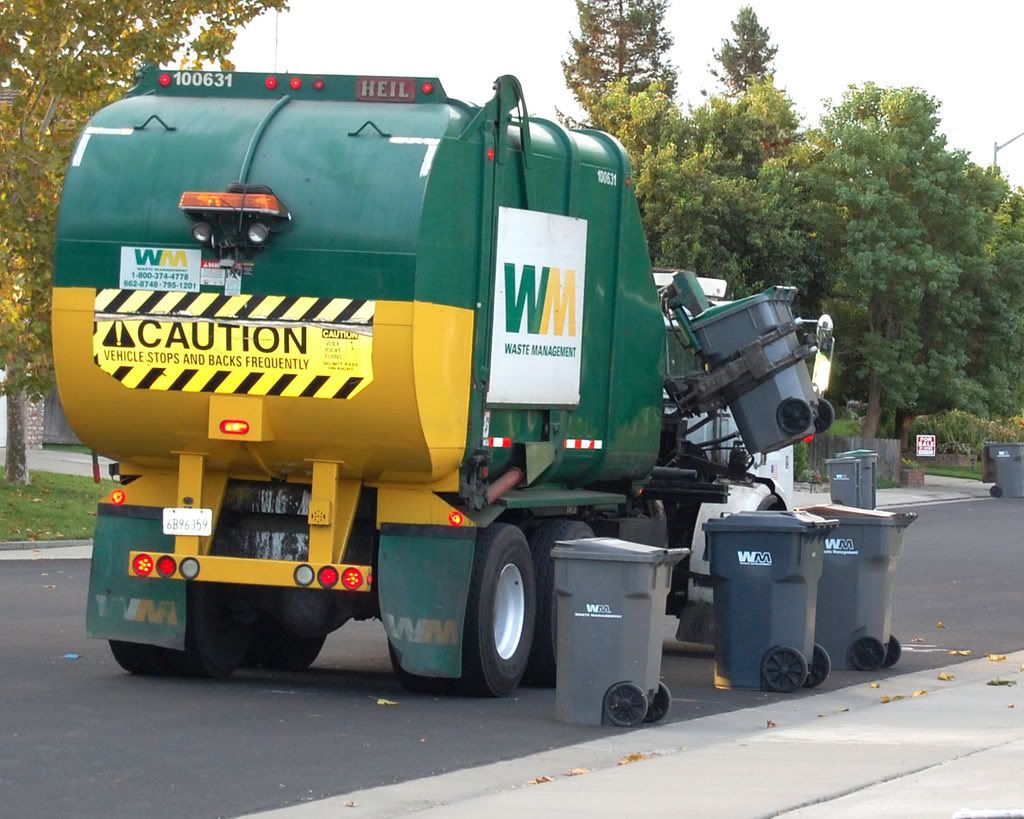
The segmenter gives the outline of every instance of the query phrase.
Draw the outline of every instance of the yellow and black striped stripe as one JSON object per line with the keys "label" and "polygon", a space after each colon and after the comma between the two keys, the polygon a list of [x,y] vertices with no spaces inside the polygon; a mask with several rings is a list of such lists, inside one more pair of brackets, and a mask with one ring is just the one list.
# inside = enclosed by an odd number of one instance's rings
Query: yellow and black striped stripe
{"label": "yellow and black striped stripe", "polygon": [[272,295],[239,295],[231,296],[215,293],[118,289],[97,290],[95,301],[95,312],[98,318],[110,317],[165,316],[183,320],[196,319],[229,319],[251,321],[267,321],[372,325],[376,302],[369,300],[302,296],[296,297]]}

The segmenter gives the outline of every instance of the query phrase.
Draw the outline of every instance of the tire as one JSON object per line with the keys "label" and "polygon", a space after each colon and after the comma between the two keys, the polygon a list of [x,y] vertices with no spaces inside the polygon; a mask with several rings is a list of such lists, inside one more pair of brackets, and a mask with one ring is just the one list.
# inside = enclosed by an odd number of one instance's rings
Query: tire
{"label": "tire", "polygon": [[639,724],[645,719],[650,706],[647,695],[640,687],[631,682],[620,682],[612,685],[606,692],[603,699],[602,717],[605,724],[609,724],[619,727],[633,727]]}
{"label": "tire", "polygon": [[818,398],[817,411],[814,421],[814,426],[815,434],[822,434],[830,428],[835,419],[835,411],[833,406],[829,401],[824,398]]}
{"label": "tire", "polygon": [[784,693],[790,693],[797,690],[805,684],[809,671],[806,659],[802,653],[796,649],[788,646],[774,646],[766,652],[761,663],[762,690]]}
{"label": "tire", "polygon": [[902,649],[900,641],[894,636],[890,635],[886,648],[886,653],[882,665],[883,668],[889,668],[896,664],[899,660],[902,653]]}
{"label": "tire", "polygon": [[992,485],[989,490],[991,498],[1001,498],[1003,494],[1001,487],[997,484]]}
{"label": "tire", "polygon": [[274,620],[267,620],[260,623],[255,630],[244,665],[274,670],[297,672],[307,670],[317,658],[326,640],[326,634],[307,637],[293,633]]}
{"label": "tire", "polygon": [[665,717],[671,706],[672,701],[670,689],[662,682],[659,682],[658,688],[654,696],[651,700],[647,711],[643,721],[649,723],[654,723],[659,721]]}
{"label": "tire", "polygon": [[150,661],[150,657],[152,646],[124,641],[114,640],[109,640],[109,645],[113,656],[118,665],[125,671],[133,675],[146,675],[156,673]]}
{"label": "tire", "polygon": [[413,674],[404,670],[401,665],[396,651],[390,639],[388,645],[389,655],[393,670],[401,686],[404,690],[414,694],[445,695],[452,693],[454,689],[455,680],[450,678],[427,677]]}
{"label": "tire", "polygon": [[864,671],[876,671],[883,667],[886,656],[886,648],[880,641],[873,637],[861,637],[850,647],[848,657],[850,666],[855,670]]}
{"label": "tire", "polygon": [[182,672],[188,675],[221,678],[227,677],[244,662],[249,652],[253,635],[253,627],[234,621],[230,607],[230,587],[217,584],[189,582],[187,593],[186,645]]}
{"label": "tire", "polygon": [[591,526],[579,521],[560,519],[546,522],[536,529],[529,539],[535,574],[537,595],[536,616],[533,643],[523,683],[544,687],[554,687],[556,679],[557,615],[557,603],[554,587],[554,563],[551,557],[551,550],[557,541],[594,537]]}
{"label": "tire", "polygon": [[802,686],[809,689],[818,686],[828,678],[831,670],[831,660],[826,650],[818,644],[814,644],[811,662],[807,679]]}
{"label": "tire", "polygon": [[533,564],[526,538],[517,527],[504,523],[494,523],[478,532],[463,631],[462,676],[456,684],[457,692],[471,696],[505,696],[515,689],[524,674],[531,651],[536,611],[536,591]]}

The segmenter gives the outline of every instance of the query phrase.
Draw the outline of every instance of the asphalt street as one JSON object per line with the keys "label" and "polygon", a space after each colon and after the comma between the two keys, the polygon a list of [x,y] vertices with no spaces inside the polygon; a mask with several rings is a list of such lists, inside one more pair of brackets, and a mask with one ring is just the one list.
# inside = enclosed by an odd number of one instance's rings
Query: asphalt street
{"label": "asphalt street", "polygon": [[[88,562],[81,559],[0,562],[0,814],[7,816],[231,816],[507,759],[608,736],[613,729],[566,726],[553,721],[553,691],[524,688],[505,700],[441,699],[404,693],[392,677],[382,627],[377,623],[351,623],[332,636],[314,667],[302,675],[245,670],[225,682],[130,677],[117,667],[104,643],[83,638]],[[920,519],[907,532],[904,557],[897,572],[895,631],[906,647],[903,659],[886,675],[950,664],[949,649],[970,649],[972,658],[1024,648],[1020,601],[1020,565],[1024,502],[979,500],[920,507]],[[662,673],[676,698],[668,719],[674,722],[786,699],[785,695],[713,689],[710,658],[667,641]],[[858,672],[835,672],[818,692],[865,681]]]}

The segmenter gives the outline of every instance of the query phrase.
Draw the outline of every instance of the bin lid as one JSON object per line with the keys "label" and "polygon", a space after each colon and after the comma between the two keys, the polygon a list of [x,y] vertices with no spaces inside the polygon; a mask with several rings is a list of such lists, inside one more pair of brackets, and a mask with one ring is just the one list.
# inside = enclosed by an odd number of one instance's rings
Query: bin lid
{"label": "bin lid", "polygon": [[836,464],[851,464],[856,463],[861,459],[853,457],[832,457],[834,458],[825,459],[825,465]]}
{"label": "bin lid", "polygon": [[867,458],[872,457],[877,458],[878,453],[875,451],[864,449],[855,449],[834,454],[836,458]]}
{"label": "bin lid", "polygon": [[836,519],[829,519],[801,510],[795,511],[743,511],[708,520],[702,525],[705,532],[713,531],[728,532],[734,531],[781,532],[802,532],[813,529],[824,528],[829,529],[839,525]]}
{"label": "bin lid", "polygon": [[822,504],[814,506],[802,507],[798,510],[822,517],[838,519],[840,523],[853,523],[874,526],[908,526],[915,521],[919,515],[915,512],[894,512],[877,509],[866,509],[836,504]]}
{"label": "bin lid", "polygon": [[627,562],[638,562],[658,564],[665,563],[676,563],[690,553],[689,548],[676,548],[670,549],[640,544],[609,537],[596,537],[559,541],[551,551],[551,557],[564,559]]}

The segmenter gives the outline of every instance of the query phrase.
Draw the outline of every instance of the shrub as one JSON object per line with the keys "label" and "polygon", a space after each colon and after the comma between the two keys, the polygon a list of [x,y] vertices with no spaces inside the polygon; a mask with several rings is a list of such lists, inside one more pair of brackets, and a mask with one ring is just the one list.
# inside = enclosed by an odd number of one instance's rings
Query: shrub
{"label": "shrub", "polygon": [[936,436],[937,452],[945,454],[972,454],[980,451],[985,442],[992,439],[992,421],[961,410],[952,410],[944,413],[916,418],[910,428],[911,444],[917,434],[932,434]]}

